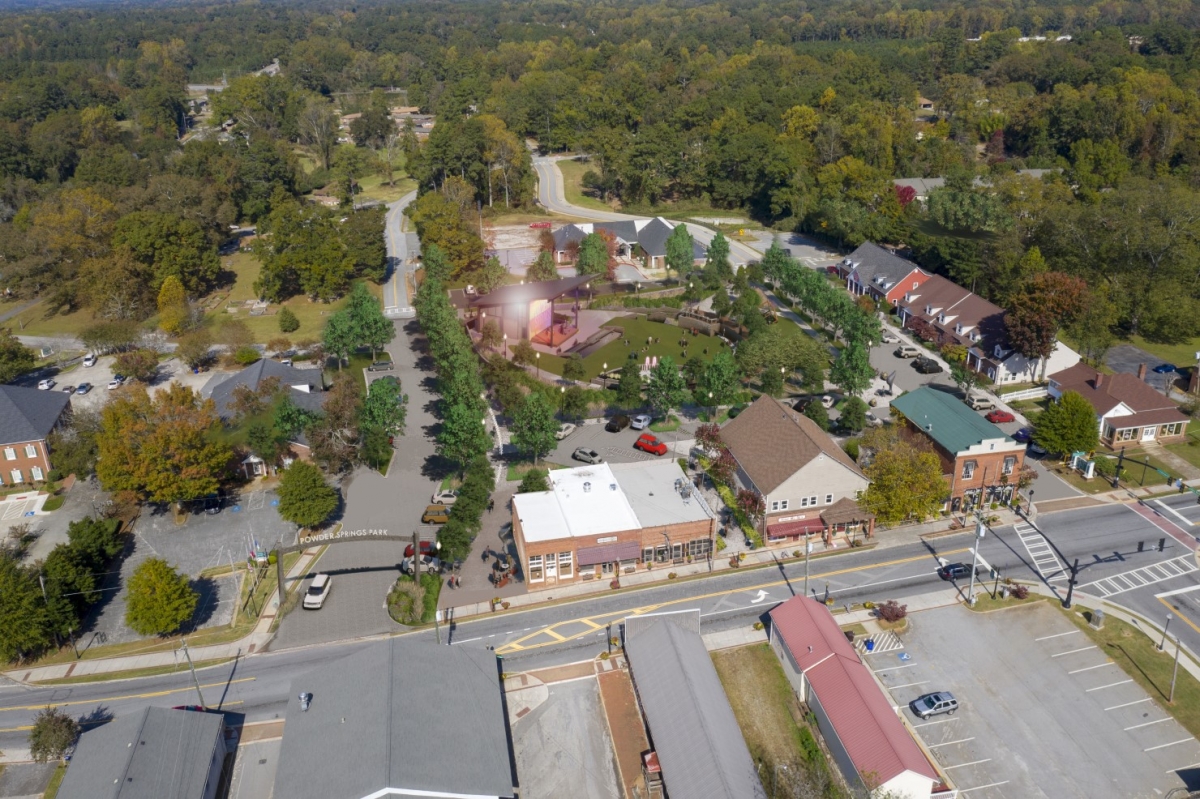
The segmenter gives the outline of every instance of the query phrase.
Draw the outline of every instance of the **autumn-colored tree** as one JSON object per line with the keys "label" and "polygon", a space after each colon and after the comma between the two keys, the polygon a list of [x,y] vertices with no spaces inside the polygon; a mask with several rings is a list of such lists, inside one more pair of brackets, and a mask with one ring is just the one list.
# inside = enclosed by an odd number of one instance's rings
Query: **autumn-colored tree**
{"label": "autumn-colored tree", "polygon": [[736,496],[736,502],[738,506],[747,516],[753,520],[760,519],[765,512],[765,503],[762,495],[752,489],[740,489]]}
{"label": "autumn-colored tree", "polygon": [[176,275],[168,275],[163,281],[157,300],[160,327],[169,334],[176,335],[182,331],[189,318],[189,309],[183,285]]}
{"label": "autumn-colored tree", "polygon": [[862,438],[861,449],[872,451],[872,462],[863,470],[871,482],[859,500],[864,509],[874,514],[881,524],[892,525],[910,519],[921,520],[935,513],[944,504],[948,490],[938,457],[926,441],[906,435],[898,425],[870,429]]}
{"label": "autumn-colored tree", "polygon": [[221,423],[212,400],[203,400],[191,389],[178,383],[173,383],[152,398],[144,389],[129,391],[108,404],[101,414],[101,428],[96,436],[99,458],[95,471],[107,491],[134,491],[144,499],[155,502],[177,502],[205,496],[217,490],[232,454],[228,445],[214,439]]}
{"label": "autumn-colored tree", "polygon": [[153,382],[158,375],[159,369],[158,352],[148,349],[138,349],[120,353],[115,360],[115,368],[118,373],[145,383]]}
{"label": "autumn-colored tree", "polygon": [[737,468],[737,463],[731,452],[726,448],[722,447],[717,455],[710,463],[708,471],[711,478],[717,483],[723,485],[730,485]]}
{"label": "autumn-colored tree", "polygon": [[1082,278],[1058,272],[1045,272],[1032,276],[1021,290],[1011,298],[1005,320],[1009,341],[1015,350],[1030,360],[1041,360],[1041,379],[1045,378],[1047,360],[1055,348],[1058,332],[1064,326],[1072,324],[1087,302],[1089,295],[1087,284]]}
{"label": "autumn-colored tree", "polygon": [[695,435],[696,440],[705,450],[715,450],[723,447],[723,442],[720,435],[720,425],[713,423],[706,423],[697,427]]}

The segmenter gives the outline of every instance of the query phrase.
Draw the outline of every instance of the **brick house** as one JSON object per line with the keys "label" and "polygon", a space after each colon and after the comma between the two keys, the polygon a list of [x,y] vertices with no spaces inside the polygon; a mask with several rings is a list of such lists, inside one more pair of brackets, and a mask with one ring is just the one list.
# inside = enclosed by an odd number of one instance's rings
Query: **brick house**
{"label": "brick house", "polygon": [[550,491],[516,494],[512,501],[513,534],[521,567],[530,590],[550,589],[558,585],[593,579],[610,580],[635,570],[639,565],[682,563],[694,558],[710,559],[714,546],[717,519],[674,459],[623,464],[600,464],[550,471]]}
{"label": "brick house", "polygon": [[941,462],[943,474],[949,487],[948,504],[952,512],[968,511],[980,505],[996,501],[1007,502],[1013,497],[1024,461],[1026,447],[1009,436],[951,394],[925,386],[893,400],[890,407],[902,414],[909,431],[930,441]]}
{"label": "brick house", "polygon": [[839,273],[846,282],[847,290],[857,296],[866,295],[890,307],[896,307],[907,292],[915,291],[932,276],[914,264],[871,242],[865,242],[843,260],[838,266]]}
{"label": "brick house", "polygon": [[1186,440],[1189,417],[1182,413],[1176,404],[1145,382],[1146,365],[1141,363],[1137,376],[1126,373],[1106,375],[1082,362],[1049,376],[1048,394],[1057,400],[1064,392],[1072,391],[1081,395],[1095,408],[1101,442],[1114,450],[1150,442],[1169,443]]}
{"label": "brick house", "polygon": [[[564,225],[553,232],[555,264],[570,263],[574,257],[572,245],[578,245],[587,234],[607,232],[613,236],[618,257],[641,258],[647,269],[655,270],[665,268],[666,242],[678,223],[659,217],[651,219],[637,219],[590,223],[575,223]],[[706,261],[707,251],[704,245],[693,240],[693,265],[701,265]]]}
{"label": "brick house", "polygon": [[792,541],[819,533],[828,544],[836,534],[873,534],[874,517],[858,509],[857,498],[870,482],[857,465],[828,434],[807,417],[770,396],[763,395],[723,428],[720,435],[738,464],[737,479],[741,487],[754,490],[763,498],[765,511],[760,529],[768,543]]}
{"label": "brick house", "polygon": [[0,385],[0,484],[10,486],[45,481],[52,467],[47,437],[67,414],[70,406],[70,395],[60,391],[44,391],[12,385]]}

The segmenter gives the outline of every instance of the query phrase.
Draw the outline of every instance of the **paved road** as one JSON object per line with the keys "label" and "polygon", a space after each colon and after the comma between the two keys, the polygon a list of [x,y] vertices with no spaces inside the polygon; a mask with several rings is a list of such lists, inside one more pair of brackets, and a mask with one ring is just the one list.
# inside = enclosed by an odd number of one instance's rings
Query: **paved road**
{"label": "paved road", "polygon": [[[538,192],[538,202],[551,211],[593,221],[617,221],[644,217],[616,212],[595,210],[573,205],[566,201],[561,174],[555,162],[564,158],[561,156],[534,156],[533,163],[539,179]],[[731,259],[735,266],[762,259],[762,252],[743,243],[730,240]],[[715,234],[713,229],[688,221],[687,226],[693,238],[707,246]]]}
{"label": "paved road", "polygon": [[[746,625],[776,604],[804,591],[804,562],[795,559],[777,567],[727,571],[703,580],[665,583],[637,591],[598,595],[569,603],[465,620],[440,632],[456,645],[493,648],[523,670],[582,659],[603,649],[607,625],[635,612],[696,609],[707,632]],[[867,551],[851,550],[810,563],[809,592],[824,597],[826,590],[837,604],[893,598],[900,600],[946,586],[935,574],[939,562],[971,561],[972,534],[961,534]],[[23,729],[42,706],[66,704],[73,714],[124,713],[148,704],[171,705],[192,702],[187,673],[121,682],[30,689],[23,686],[0,687],[0,749],[24,746]],[[201,685],[209,705],[225,702],[227,708],[251,721],[269,720],[282,714],[293,678],[305,670],[361,649],[363,640],[253,655],[239,663],[201,670]],[[1180,557],[1181,547],[1168,546],[1165,551],[1136,553],[1137,541],[1161,536],[1124,506],[1109,506],[1044,515],[1037,521],[1068,558],[1092,559],[1084,579],[1094,580],[1134,568]],[[1002,528],[986,538],[980,550],[987,564],[1005,576],[1026,577],[1036,574],[1032,557],[1017,528]],[[322,611],[288,617],[315,619],[336,614],[338,587]],[[414,641],[434,641],[434,632],[425,630],[409,634]],[[358,546],[345,545],[341,551],[361,551]]]}
{"label": "paved road", "polygon": [[418,192],[414,191],[389,204],[385,220],[385,236],[391,277],[384,285],[384,315],[395,318],[412,318],[415,314],[408,301],[405,279],[417,266],[408,263],[410,254],[419,252],[419,239],[414,232],[404,232],[404,210],[415,198]]}

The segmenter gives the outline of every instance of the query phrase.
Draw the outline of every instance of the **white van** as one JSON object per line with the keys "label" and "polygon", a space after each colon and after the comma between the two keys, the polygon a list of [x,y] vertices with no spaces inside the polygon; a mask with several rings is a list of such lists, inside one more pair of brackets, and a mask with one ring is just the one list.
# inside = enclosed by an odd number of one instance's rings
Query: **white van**
{"label": "white van", "polygon": [[320,573],[315,576],[303,600],[303,607],[306,609],[320,609],[329,594],[331,586],[331,581],[329,575],[324,573]]}

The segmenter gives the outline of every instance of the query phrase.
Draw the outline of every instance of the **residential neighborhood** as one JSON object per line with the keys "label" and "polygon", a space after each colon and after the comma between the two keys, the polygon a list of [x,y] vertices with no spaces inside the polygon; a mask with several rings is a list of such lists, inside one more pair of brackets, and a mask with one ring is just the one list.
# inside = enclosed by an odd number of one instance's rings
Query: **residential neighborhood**
{"label": "residential neighborhood", "polygon": [[1200,412],[1199,106],[1189,100],[1200,33],[1188,8],[1132,9],[1085,0],[1059,8],[966,8],[957,0],[934,0],[918,9],[831,4],[763,9],[720,0],[704,6],[463,3],[121,6],[72,1],[5,10],[0,42],[0,799],[257,799],[412,796],[452,799],[1005,799],[1009,797],[1200,797]]}

